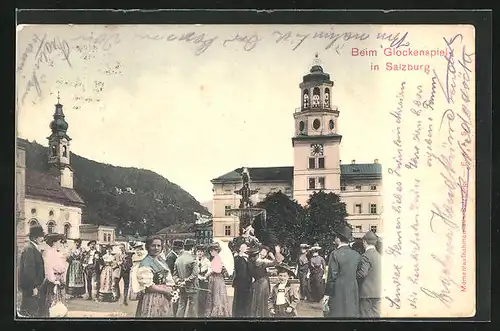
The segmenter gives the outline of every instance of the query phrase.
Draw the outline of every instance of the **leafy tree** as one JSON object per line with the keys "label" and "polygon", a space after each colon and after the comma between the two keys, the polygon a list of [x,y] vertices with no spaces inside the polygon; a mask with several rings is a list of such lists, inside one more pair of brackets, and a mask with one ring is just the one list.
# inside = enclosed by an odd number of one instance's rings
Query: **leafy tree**
{"label": "leafy tree", "polygon": [[304,228],[301,220],[304,212],[303,207],[291,199],[280,191],[279,192],[270,194],[262,201],[255,206],[266,210],[266,215],[265,224],[262,224],[263,216],[255,222],[255,228],[256,236],[265,244],[272,246],[279,244],[282,246],[290,248],[299,245],[300,236]]}
{"label": "leafy tree", "polygon": [[311,243],[318,243],[326,251],[332,251],[334,244],[333,233],[349,223],[345,220],[347,214],[345,204],[341,201],[339,196],[334,193],[327,193],[320,191],[312,194],[308,201],[306,211],[304,234],[305,238]]}

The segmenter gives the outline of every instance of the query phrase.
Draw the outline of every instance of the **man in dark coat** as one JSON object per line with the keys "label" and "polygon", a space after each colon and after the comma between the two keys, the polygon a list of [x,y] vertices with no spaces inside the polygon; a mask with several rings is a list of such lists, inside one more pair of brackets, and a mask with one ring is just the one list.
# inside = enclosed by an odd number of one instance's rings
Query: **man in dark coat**
{"label": "man in dark coat", "polygon": [[248,249],[247,245],[244,243],[240,245],[238,254],[234,260],[234,271],[233,284],[234,292],[232,313],[233,317],[248,317],[250,315],[248,310],[251,298],[251,293],[252,277],[250,273],[247,251]]}
{"label": "man in dark coat", "polygon": [[300,285],[300,300],[304,300],[308,297],[309,293],[308,279],[309,265],[309,260],[307,256],[309,245],[305,244],[300,244],[301,253],[298,260],[297,273],[299,279]]}
{"label": "man in dark coat", "polygon": [[364,253],[361,257],[361,260],[357,269],[357,276],[360,288],[359,292],[360,302],[360,316],[366,318],[380,318],[381,284],[381,254],[376,250],[375,246],[378,242],[378,238],[375,233],[369,231],[363,236]]}
{"label": "man in dark coat", "polygon": [[348,317],[352,318],[359,317],[359,292],[357,278],[357,268],[361,258],[359,253],[352,249],[348,244],[352,235],[352,231],[349,226],[345,226],[336,233],[335,242],[338,248],[332,252],[329,259],[327,281],[324,302],[328,304],[329,310],[328,317],[332,317],[341,318]]}
{"label": "man in dark coat", "polygon": [[176,284],[180,289],[179,294],[179,302],[176,317],[185,318],[196,318],[198,315],[198,290],[199,286],[198,275],[199,271],[197,262],[194,255],[195,241],[191,239],[185,239],[183,251],[176,261],[174,266],[173,279]]}
{"label": "man in dark coat", "polygon": [[[168,254],[166,256],[165,260],[167,265],[171,272],[172,274],[174,269],[175,263],[179,255],[180,255],[184,245],[183,241],[179,240],[174,240],[172,244],[172,248]],[[172,302],[172,307],[174,316],[176,316],[178,308],[178,301],[177,301],[173,303]]]}
{"label": "man in dark coat", "polygon": [[21,254],[19,268],[19,286],[22,293],[22,298],[20,310],[20,316],[25,317],[36,317],[38,309],[38,289],[44,280],[44,262],[39,245],[43,243],[44,235],[43,228],[39,225],[35,225],[30,228],[29,235],[29,242],[23,250]]}

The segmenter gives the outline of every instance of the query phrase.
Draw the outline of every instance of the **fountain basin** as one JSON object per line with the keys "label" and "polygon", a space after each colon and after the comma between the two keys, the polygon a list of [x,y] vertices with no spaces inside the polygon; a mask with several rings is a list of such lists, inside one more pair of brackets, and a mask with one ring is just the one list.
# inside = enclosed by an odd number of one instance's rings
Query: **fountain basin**
{"label": "fountain basin", "polygon": [[247,207],[249,208],[239,208],[231,209],[229,210],[230,214],[239,218],[247,218],[252,219],[257,216],[265,212],[265,209],[261,208],[251,207]]}

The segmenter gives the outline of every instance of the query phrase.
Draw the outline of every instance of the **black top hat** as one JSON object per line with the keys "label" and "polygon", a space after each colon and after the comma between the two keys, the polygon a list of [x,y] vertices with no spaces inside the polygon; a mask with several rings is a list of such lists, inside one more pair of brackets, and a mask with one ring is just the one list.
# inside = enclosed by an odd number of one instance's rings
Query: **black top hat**
{"label": "black top hat", "polygon": [[64,234],[54,233],[50,233],[45,236],[45,242],[50,246],[54,243],[60,240],[64,240],[65,237]]}
{"label": "black top hat", "polygon": [[209,249],[210,251],[215,250],[218,254],[221,250],[221,247],[219,243],[217,242],[213,242],[215,243],[210,244]]}
{"label": "black top hat", "polygon": [[278,265],[275,267],[278,273],[278,274],[282,272],[287,272],[291,277],[295,277],[295,273],[292,268],[286,265],[282,264],[280,265]]}
{"label": "black top hat", "polygon": [[87,244],[87,246],[90,246],[93,242],[93,244],[97,244],[96,240],[90,240]]}
{"label": "black top hat", "polygon": [[339,237],[340,239],[345,241],[347,242],[351,240],[352,238],[352,229],[348,226],[346,225],[340,229],[336,231],[334,231],[335,235]]}
{"label": "black top hat", "polygon": [[172,247],[178,249],[176,248],[181,249],[184,247],[184,242],[181,240],[174,240],[172,244]]}
{"label": "black top hat", "polygon": [[196,242],[192,239],[186,239],[184,242],[184,248],[190,249],[191,248],[195,246],[196,244]]}
{"label": "black top hat", "polygon": [[76,239],[74,239],[74,243],[77,244],[81,244],[82,242],[82,240],[78,238]]}
{"label": "black top hat", "polygon": [[42,227],[38,224],[35,225],[30,227],[29,232],[29,237],[32,238],[37,238],[44,237],[44,231]]}

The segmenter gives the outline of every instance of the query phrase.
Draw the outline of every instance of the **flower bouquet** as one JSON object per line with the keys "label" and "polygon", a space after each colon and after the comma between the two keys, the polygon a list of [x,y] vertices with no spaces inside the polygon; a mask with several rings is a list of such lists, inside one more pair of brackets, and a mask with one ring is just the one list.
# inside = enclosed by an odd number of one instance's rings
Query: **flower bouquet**
{"label": "flower bouquet", "polygon": [[153,277],[153,273],[152,273],[150,268],[146,267],[139,267],[136,272],[137,281],[142,286],[140,287],[146,288],[154,284]]}

